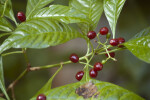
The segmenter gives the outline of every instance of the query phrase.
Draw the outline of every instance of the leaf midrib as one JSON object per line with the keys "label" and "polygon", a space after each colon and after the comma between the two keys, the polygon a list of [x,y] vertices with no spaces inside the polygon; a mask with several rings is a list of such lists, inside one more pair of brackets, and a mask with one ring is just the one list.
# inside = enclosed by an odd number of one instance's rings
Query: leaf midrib
{"label": "leaf midrib", "polygon": [[5,16],[4,15],[7,4],[8,0],[6,0],[4,4],[4,7],[1,17]]}
{"label": "leaf midrib", "polygon": [[27,18],[27,20],[29,16],[30,18],[31,13],[34,12],[34,11],[41,1],[42,0],[38,0],[40,1],[36,4],[38,5],[35,5],[35,6],[28,15]]}

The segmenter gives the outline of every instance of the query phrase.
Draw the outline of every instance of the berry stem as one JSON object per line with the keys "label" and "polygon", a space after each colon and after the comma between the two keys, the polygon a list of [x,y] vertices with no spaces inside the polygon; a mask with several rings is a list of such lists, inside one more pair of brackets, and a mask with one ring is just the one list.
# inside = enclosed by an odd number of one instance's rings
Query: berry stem
{"label": "berry stem", "polygon": [[29,60],[26,53],[26,48],[23,48],[22,51],[23,52],[27,65],[29,62]]}
{"label": "berry stem", "polygon": [[90,51],[90,42],[88,38],[87,43],[87,51],[86,55],[88,55]]}
{"label": "berry stem", "polygon": [[13,54],[23,53],[23,51],[13,51],[15,52],[11,52],[2,54],[3,57],[6,56]]}
{"label": "berry stem", "polygon": [[88,81],[90,77],[89,76],[89,72],[88,74],[89,70],[88,69],[89,61],[87,57],[85,57],[85,58],[87,62],[87,63],[84,68],[85,70],[85,81]]}
{"label": "berry stem", "polygon": [[22,50],[27,64],[27,69],[30,70],[31,66],[26,52],[26,48],[23,48]]}
{"label": "berry stem", "polygon": [[97,37],[98,41],[100,42],[99,34],[98,32]]}
{"label": "berry stem", "polygon": [[[108,53],[117,52],[115,51],[125,50],[127,48],[119,48],[109,51],[108,52]],[[98,55],[106,54],[107,52],[100,52],[102,53],[98,53]]]}
{"label": "berry stem", "polygon": [[88,64],[88,67],[89,65],[92,69],[93,67],[93,66],[87,63],[83,62],[79,62],[80,64],[84,64],[84,65]]}
{"label": "berry stem", "polygon": [[[90,79],[89,74],[89,69],[88,71],[89,67],[88,69],[89,65],[90,67],[94,67],[93,66],[89,64],[92,59],[93,58],[95,53],[97,53],[99,55],[105,54],[107,53],[109,56],[111,58],[109,54],[109,53],[122,50],[126,49],[125,47],[121,48],[117,48],[113,50],[109,51],[107,49],[112,46],[108,45],[105,45],[101,43],[103,46],[103,47],[98,49],[98,48],[94,50],[93,48],[91,53],[90,50],[90,45],[92,49],[93,47],[93,45],[89,42],[91,41],[87,41],[87,50],[88,48],[86,55],[82,57],[79,58],[79,63],[84,64],[85,64],[84,70],[85,72],[85,80],[88,81]],[[62,63],[61,63],[49,65],[44,66],[32,67],[28,67],[18,76],[16,80],[11,83],[8,87],[7,91],[13,88],[14,88],[14,87],[19,80],[29,72],[31,71],[35,71],[43,69],[46,69],[54,67],[61,66],[52,77],[56,75],[62,68],[62,65],[68,64],[72,63],[70,60]],[[25,51],[27,50],[23,49],[22,51],[16,51],[8,53],[2,54],[2,56],[6,56],[12,54],[20,53],[24,53],[25,58],[27,63],[29,64],[29,61]],[[81,62],[82,60],[86,60],[87,63]],[[105,50],[106,48],[106,52],[101,52],[101,51]],[[91,56],[89,61],[88,57]],[[115,60],[117,59],[113,58],[111,59]],[[107,57],[106,61],[108,59]]]}
{"label": "berry stem", "polygon": [[107,46],[106,45],[104,46],[107,54],[108,54],[108,58],[112,58],[111,57],[107,49]]}

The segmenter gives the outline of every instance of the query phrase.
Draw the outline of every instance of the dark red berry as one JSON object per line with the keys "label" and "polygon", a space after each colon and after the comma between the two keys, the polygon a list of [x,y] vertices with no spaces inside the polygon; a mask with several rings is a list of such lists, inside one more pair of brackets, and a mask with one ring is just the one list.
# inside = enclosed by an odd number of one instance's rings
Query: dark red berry
{"label": "dark red berry", "polygon": [[18,12],[17,15],[18,19],[22,22],[24,22],[26,19],[26,17],[24,13],[22,12]]}
{"label": "dark red berry", "polygon": [[83,71],[79,71],[78,73],[77,71],[76,78],[79,82],[82,78],[84,74],[84,72]]}
{"label": "dark red berry", "polygon": [[118,39],[111,39],[109,43],[111,44],[109,45],[116,46],[120,43],[119,42]]}
{"label": "dark red berry", "polygon": [[[109,54],[110,56],[113,57],[116,55],[114,54],[116,53],[112,52],[110,53]],[[111,51],[111,49],[106,49],[109,51]],[[108,57],[108,53],[107,55],[106,53],[105,55]]]}
{"label": "dark red berry", "polygon": [[72,54],[70,55],[70,59],[73,63],[77,63],[79,60],[79,58],[77,54]]}
{"label": "dark red berry", "polygon": [[96,78],[98,73],[97,72],[95,69],[91,69],[89,72],[90,77],[95,78]]}
{"label": "dark red berry", "polygon": [[98,62],[94,64],[94,70],[98,71],[102,70],[103,66],[103,64],[99,62]]}
{"label": "dark red berry", "polygon": [[41,95],[38,95],[36,100],[46,100],[46,96],[43,94],[39,94]]}
{"label": "dark red berry", "polygon": [[89,31],[87,35],[88,38],[90,39],[94,39],[96,36],[96,32],[94,31]]}
{"label": "dark red berry", "polygon": [[108,33],[109,31],[107,27],[102,27],[100,30],[100,34],[103,35],[109,34]]}
{"label": "dark red berry", "polygon": [[119,45],[121,44],[125,42],[125,39],[121,37],[119,38],[117,38],[119,42],[119,44],[118,48],[119,47],[125,47],[122,45]]}

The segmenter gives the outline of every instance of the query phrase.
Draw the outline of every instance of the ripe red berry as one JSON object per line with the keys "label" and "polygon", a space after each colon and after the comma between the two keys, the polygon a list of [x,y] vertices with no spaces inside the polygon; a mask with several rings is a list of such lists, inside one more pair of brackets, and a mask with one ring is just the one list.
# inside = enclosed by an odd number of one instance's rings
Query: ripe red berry
{"label": "ripe red berry", "polygon": [[109,34],[108,33],[109,31],[107,27],[102,27],[100,30],[100,34],[103,35]]}
{"label": "ripe red berry", "polygon": [[84,74],[84,72],[83,71],[79,71],[78,73],[77,71],[76,78],[79,82],[82,78]]}
{"label": "ripe red berry", "polygon": [[41,95],[38,95],[36,100],[46,100],[46,96],[43,94],[39,94]]}
{"label": "ripe red berry", "polygon": [[125,42],[125,39],[121,37],[119,39],[118,37],[119,44],[118,48],[119,47],[125,47],[123,45],[119,45],[121,44]]}
{"label": "ripe red berry", "polygon": [[89,31],[87,35],[88,38],[90,39],[94,39],[96,36],[96,32],[94,31]]}
{"label": "ripe red berry", "polygon": [[26,19],[26,17],[24,13],[22,12],[18,12],[17,15],[18,19],[22,22],[24,22]]}
{"label": "ripe red berry", "polygon": [[103,64],[99,62],[98,62],[94,64],[94,70],[98,71],[102,70],[103,66]]}
{"label": "ripe red berry", "polygon": [[111,39],[109,43],[111,44],[109,45],[116,46],[120,43],[119,42],[118,39]]}
{"label": "ripe red berry", "polygon": [[97,72],[97,71],[93,69],[92,68],[89,72],[90,77],[95,78],[96,78],[98,73]]}
{"label": "ripe red berry", "polygon": [[77,63],[79,60],[79,59],[78,55],[73,53],[73,54],[70,55],[70,59],[73,63]]}
{"label": "ripe red berry", "polygon": [[[112,52],[110,53],[109,54],[110,56],[113,57],[116,55],[114,54],[116,53]],[[109,51],[111,51],[111,49],[106,49]],[[105,55],[108,57],[108,53],[107,55],[106,53]]]}

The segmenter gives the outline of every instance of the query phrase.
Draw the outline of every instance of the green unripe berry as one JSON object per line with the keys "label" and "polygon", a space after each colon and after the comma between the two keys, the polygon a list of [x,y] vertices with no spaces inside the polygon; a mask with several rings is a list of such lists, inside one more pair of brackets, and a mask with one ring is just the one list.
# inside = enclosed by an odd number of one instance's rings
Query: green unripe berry
{"label": "green unripe berry", "polygon": [[106,60],[102,60],[102,62],[100,63],[105,64],[106,62]]}
{"label": "green unripe berry", "polygon": [[106,35],[106,39],[109,39],[111,37],[111,33],[109,33]]}

